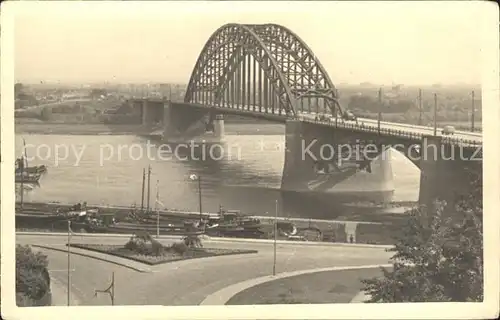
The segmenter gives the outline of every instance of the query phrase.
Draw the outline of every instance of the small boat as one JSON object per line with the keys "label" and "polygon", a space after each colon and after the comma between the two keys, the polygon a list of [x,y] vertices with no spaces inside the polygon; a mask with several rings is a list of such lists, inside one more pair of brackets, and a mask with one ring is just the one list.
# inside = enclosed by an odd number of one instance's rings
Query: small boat
{"label": "small boat", "polygon": [[242,237],[248,234],[260,233],[260,229],[262,226],[260,220],[252,217],[241,214],[239,210],[227,210],[227,211],[220,209],[220,214],[208,216],[207,233],[214,235],[225,236]]}
{"label": "small boat", "polygon": [[28,159],[25,140],[23,138],[24,149],[24,153],[21,157],[16,159],[15,164],[15,171],[16,175],[19,174],[25,174],[23,173],[32,174],[40,174],[40,175],[47,172],[47,167],[44,165],[32,166],[30,167],[28,163]]}
{"label": "small boat", "polygon": [[18,172],[16,172],[15,177],[15,183],[21,183],[38,184],[41,174],[38,173],[34,174],[30,174],[23,172],[24,173]]}
{"label": "small boat", "polygon": [[[38,165],[40,166],[26,167],[22,170],[26,173],[31,174],[42,174],[47,172],[47,167],[44,165]],[[20,168],[16,168],[16,173],[20,173],[21,171],[21,169]]]}

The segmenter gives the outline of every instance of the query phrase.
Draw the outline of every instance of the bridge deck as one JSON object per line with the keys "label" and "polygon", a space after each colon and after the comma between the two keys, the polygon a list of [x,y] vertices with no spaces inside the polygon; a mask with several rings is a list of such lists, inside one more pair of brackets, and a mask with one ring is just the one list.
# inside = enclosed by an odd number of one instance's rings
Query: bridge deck
{"label": "bridge deck", "polygon": [[[386,136],[392,136],[405,139],[418,140],[425,136],[434,136],[434,128],[425,126],[380,121],[380,133],[378,127],[378,121],[373,119],[359,118],[355,121],[348,121],[339,118],[336,122],[334,117],[324,120],[316,120],[316,114],[302,112],[297,115],[288,115],[279,110],[273,110],[257,106],[226,104],[210,105],[180,102],[172,102],[176,105],[184,105],[197,108],[214,109],[226,114],[234,114],[269,120],[270,121],[284,123],[288,120],[295,119],[314,124],[346,129],[358,132],[371,132]],[[452,135],[442,135],[442,128],[437,128],[436,132],[436,136],[441,136],[444,143],[466,146],[478,146],[482,145],[482,134],[475,132],[457,131]],[[153,102],[167,101],[165,99],[145,99]]]}

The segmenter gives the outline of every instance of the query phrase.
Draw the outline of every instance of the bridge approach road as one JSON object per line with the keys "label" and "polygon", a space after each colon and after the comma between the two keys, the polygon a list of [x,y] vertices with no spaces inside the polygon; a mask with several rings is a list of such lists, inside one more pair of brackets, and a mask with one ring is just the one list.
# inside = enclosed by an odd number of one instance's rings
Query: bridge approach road
{"label": "bridge approach road", "polygon": [[[271,274],[273,261],[273,243],[234,242],[206,240],[203,246],[212,248],[253,249],[259,253],[197,259],[164,264],[150,267],[152,272],[142,273],[124,267],[94,259],[73,254],[71,258],[71,276],[72,294],[79,305],[110,305],[109,295],[94,296],[94,289],[104,289],[109,286],[112,272],[115,272],[115,305],[198,305],[209,295],[232,284]],[[277,273],[335,266],[356,266],[380,264],[386,264],[391,256],[384,248],[373,248],[338,246],[286,244],[277,244]],[[67,253],[59,251],[41,249],[48,257],[51,276],[63,286],[67,286]],[[24,235],[16,235],[17,244],[30,244],[43,245],[64,250],[67,240],[66,236]],[[95,237],[73,236],[72,243],[117,244],[123,245],[128,239],[123,237],[112,237],[102,236]],[[161,243],[168,244],[175,240],[161,239]],[[121,260],[127,264],[126,259]]]}

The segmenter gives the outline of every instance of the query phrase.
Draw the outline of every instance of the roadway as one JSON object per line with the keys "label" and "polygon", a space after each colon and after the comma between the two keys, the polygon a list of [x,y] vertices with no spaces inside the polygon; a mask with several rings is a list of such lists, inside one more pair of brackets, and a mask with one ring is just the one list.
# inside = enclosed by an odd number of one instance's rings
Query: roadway
{"label": "roadway", "polygon": [[[204,240],[204,246],[211,248],[252,249],[259,253],[198,259],[169,263],[151,267],[152,273],[142,273],[117,265],[77,255],[71,255],[72,270],[71,274],[72,294],[79,305],[109,305],[110,301],[107,295],[94,296],[94,289],[104,289],[109,286],[112,272],[115,272],[115,305],[198,305],[209,295],[232,284],[267,275],[272,272],[273,254],[273,243],[235,242]],[[384,248],[374,248],[343,246],[323,246],[292,244],[277,244],[277,273],[335,266],[355,266],[379,264],[386,264],[391,256]],[[48,256],[50,273],[57,283],[67,286],[67,253],[52,250],[40,249]],[[63,249],[67,240],[66,236],[28,235],[16,235],[17,244],[31,244],[46,245]],[[73,236],[72,243],[117,244],[123,245],[128,239],[123,237],[111,237],[99,236],[95,237]],[[160,239],[166,245],[174,240]]]}
{"label": "roadway", "polygon": [[87,102],[93,100],[90,98],[78,98],[80,99],[63,100],[55,101],[47,103],[45,103],[37,105],[28,106],[24,108],[20,108],[15,111],[22,111],[26,112],[31,111],[38,110],[44,107],[57,106],[66,104],[71,103],[76,103]]}
{"label": "roadway", "polygon": [[[382,129],[396,131],[400,130],[405,132],[423,135],[434,135],[434,128],[432,127],[409,124],[380,121],[380,128]],[[472,141],[477,144],[482,144],[482,133],[463,131],[457,131],[452,135],[442,135],[442,128],[438,127],[437,130],[436,135],[448,138]],[[217,107],[221,108],[234,109],[245,112],[255,112],[252,110],[259,110],[259,106],[245,105],[224,104]],[[357,124],[366,127],[377,129],[378,127],[378,122],[376,119],[358,118]],[[299,119],[310,121],[315,121],[316,113],[314,112],[299,112],[298,115]],[[262,113],[274,116],[280,116],[279,110],[265,109]],[[330,120],[320,121],[320,122],[331,125],[335,122],[333,116]],[[357,121],[339,120],[340,125],[343,123],[347,123],[355,125]],[[282,113],[281,116],[283,117],[287,116]]]}
{"label": "roadway", "polygon": [[[400,130],[405,132],[409,132],[422,135],[434,135],[434,128],[432,127],[422,126],[410,124],[400,123],[388,122],[380,121],[380,128],[383,130],[391,130],[395,131]],[[473,141],[477,143],[482,143],[482,134],[477,132],[457,131],[452,135],[442,135],[442,128],[438,127],[437,129],[436,136],[438,136],[455,139],[469,140]],[[346,123],[356,124],[376,129],[378,128],[378,121],[374,119],[362,118],[358,118],[357,122],[352,120],[345,120]],[[301,113],[299,116],[310,121],[315,121],[316,114]],[[330,121],[322,121],[328,123],[335,122],[334,118]]]}

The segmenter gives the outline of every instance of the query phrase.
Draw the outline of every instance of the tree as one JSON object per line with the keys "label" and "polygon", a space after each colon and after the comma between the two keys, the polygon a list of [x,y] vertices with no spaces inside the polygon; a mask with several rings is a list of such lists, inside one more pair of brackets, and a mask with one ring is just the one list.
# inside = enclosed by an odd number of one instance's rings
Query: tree
{"label": "tree", "polygon": [[107,91],[105,89],[99,88],[95,88],[91,90],[90,94],[89,94],[91,98],[100,98],[101,96],[105,96],[107,95]]}
{"label": "tree", "polygon": [[51,117],[52,111],[50,107],[46,106],[42,108],[40,115],[41,120],[47,121],[51,119]]}
{"label": "tree", "polygon": [[432,211],[422,207],[412,210],[407,223],[403,226],[401,235],[397,240],[395,247],[387,250],[394,253],[392,270],[382,269],[383,277],[362,280],[365,292],[372,296],[368,302],[415,302],[448,301],[452,302],[477,301],[483,301],[483,250],[482,217],[482,186],[475,182],[474,190],[468,198],[460,200],[455,206],[456,214],[452,217],[444,218],[442,214],[445,203],[441,203]]}
{"label": "tree", "polygon": [[199,236],[197,235],[189,235],[185,237],[184,236],[183,240],[187,247],[192,248],[201,247],[199,248],[203,247],[202,242]]}
{"label": "tree", "polygon": [[[50,305],[50,277],[48,271],[48,261],[46,256],[38,252],[36,253],[32,251],[31,247],[18,245],[16,247],[16,299],[19,304],[24,306],[37,305]],[[49,299],[47,300],[48,295]]]}
{"label": "tree", "polygon": [[[144,231],[139,231],[134,233],[130,239],[125,245],[125,248],[138,253],[142,254],[160,256],[164,253],[164,249],[163,245],[158,241],[152,238],[148,232]],[[150,246],[147,244],[150,243]]]}
{"label": "tree", "polygon": [[23,93],[23,91],[24,87],[22,83],[15,83],[14,88],[15,93],[15,97],[18,97],[19,94]]}

